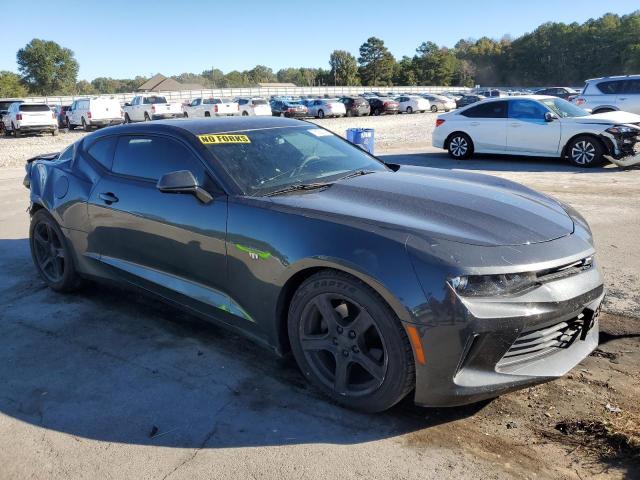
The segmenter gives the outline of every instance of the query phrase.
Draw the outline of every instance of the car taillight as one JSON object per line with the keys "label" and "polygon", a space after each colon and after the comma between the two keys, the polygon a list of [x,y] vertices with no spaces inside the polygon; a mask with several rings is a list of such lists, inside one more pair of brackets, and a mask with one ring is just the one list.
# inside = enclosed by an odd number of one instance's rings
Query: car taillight
{"label": "car taillight", "polygon": [[238,103],[237,105],[237,111],[239,111],[240,110],[239,105]]}
{"label": "car taillight", "polygon": [[155,105],[153,105],[151,106],[151,110],[154,114],[156,110]]}
{"label": "car taillight", "polygon": [[22,114],[18,113],[17,115],[16,113],[16,119],[17,121],[21,121],[22,119]]}
{"label": "car taillight", "polygon": [[445,121],[444,119],[436,119],[436,125],[434,126],[438,127],[442,125],[442,124],[446,122]]}
{"label": "car taillight", "polygon": [[578,98],[575,100],[575,104],[579,106],[584,104],[586,103],[586,99],[582,98]]}
{"label": "car taillight", "polygon": [[52,114],[52,119],[56,119],[56,115],[55,112],[51,112]]}
{"label": "car taillight", "polygon": [[214,105],[214,112],[217,113],[218,113],[218,105],[216,105],[218,104]]}
{"label": "car taillight", "polygon": [[87,116],[90,120],[92,117],[92,115],[90,111],[88,113],[87,111]]}

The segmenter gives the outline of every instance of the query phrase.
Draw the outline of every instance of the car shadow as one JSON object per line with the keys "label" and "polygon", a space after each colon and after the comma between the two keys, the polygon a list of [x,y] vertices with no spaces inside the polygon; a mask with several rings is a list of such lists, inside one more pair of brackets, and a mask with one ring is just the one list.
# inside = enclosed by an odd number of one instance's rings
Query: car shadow
{"label": "car shadow", "polygon": [[529,157],[506,155],[491,155],[479,154],[468,160],[455,160],[449,157],[445,151],[432,150],[434,151],[405,153],[395,153],[383,154],[379,156],[384,162],[404,165],[419,166],[443,169],[469,170],[493,172],[561,172],[579,174],[611,173],[617,171],[624,170],[610,163],[602,167],[588,168],[580,168],[572,166],[565,160],[557,158],[539,157]]}
{"label": "car shadow", "polygon": [[415,406],[409,397],[385,413],[370,415],[350,411],[333,404],[307,384],[291,357],[281,358],[246,339],[217,326],[202,321],[155,299],[138,293],[90,283],[74,294],[59,294],[47,289],[32,266],[27,239],[0,240],[0,413],[39,427],[79,437],[109,442],[186,448],[212,448],[317,443],[350,444],[379,440],[433,427],[474,415],[488,403],[448,409],[428,409]]}

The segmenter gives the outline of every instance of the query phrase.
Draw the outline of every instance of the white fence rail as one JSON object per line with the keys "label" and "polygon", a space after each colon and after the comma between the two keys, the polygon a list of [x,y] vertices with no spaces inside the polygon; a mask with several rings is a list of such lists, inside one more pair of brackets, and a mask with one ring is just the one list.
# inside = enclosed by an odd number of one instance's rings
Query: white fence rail
{"label": "white fence rail", "polygon": [[[382,87],[334,87],[327,86],[323,87],[253,87],[172,91],[148,92],[164,96],[170,101],[184,101],[198,97],[215,97],[228,98],[252,96],[267,98],[274,95],[279,96],[293,96],[310,95],[314,96],[333,95],[338,96],[359,94],[370,91],[413,93],[437,93],[445,91],[468,91],[469,89],[458,87],[432,86],[404,86]],[[76,99],[97,95],[75,95],[73,96],[60,96],[26,97],[22,99],[27,102],[43,102],[51,105],[58,104],[70,104]],[[137,93],[104,94],[98,96],[116,97],[121,103],[129,102]]]}

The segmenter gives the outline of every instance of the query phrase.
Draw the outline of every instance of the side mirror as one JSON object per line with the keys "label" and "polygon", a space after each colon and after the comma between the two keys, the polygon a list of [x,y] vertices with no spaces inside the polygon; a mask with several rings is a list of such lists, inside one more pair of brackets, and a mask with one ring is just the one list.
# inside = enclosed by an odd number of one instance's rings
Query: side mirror
{"label": "side mirror", "polygon": [[199,185],[195,177],[191,171],[187,170],[182,170],[178,171],[170,172],[161,177],[157,183],[157,189],[164,193],[189,193],[195,196],[200,202],[207,204],[213,201],[213,196]]}
{"label": "side mirror", "polygon": [[551,122],[558,119],[558,116],[554,113],[550,112],[546,112],[544,116],[545,121],[547,122]]}

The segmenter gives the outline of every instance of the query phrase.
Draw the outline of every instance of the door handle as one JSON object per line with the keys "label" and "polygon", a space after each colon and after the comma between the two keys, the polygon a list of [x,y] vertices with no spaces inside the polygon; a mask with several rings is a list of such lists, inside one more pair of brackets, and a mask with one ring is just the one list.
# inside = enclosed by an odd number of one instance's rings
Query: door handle
{"label": "door handle", "polygon": [[628,98],[626,97],[620,97],[619,100],[625,100]]}
{"label": "door handle", "polygon": [[517,128],[521,127],[521,124],[516,122],[514,122],[510,124],[512,127]]}
{"label": "door handle", "polygon": [[471,122],[470,125],[472,126],[476,126],[480,125],[480,122],[474,121],[475,122]]}
{"label": "door handle", "polygon": [[118,202],[119,199],[114,194],[110,192],[105,192],[107,193],[101,193],[99,194],[99,198],[104,201],[107,205],[111,205],[113,203]]}

